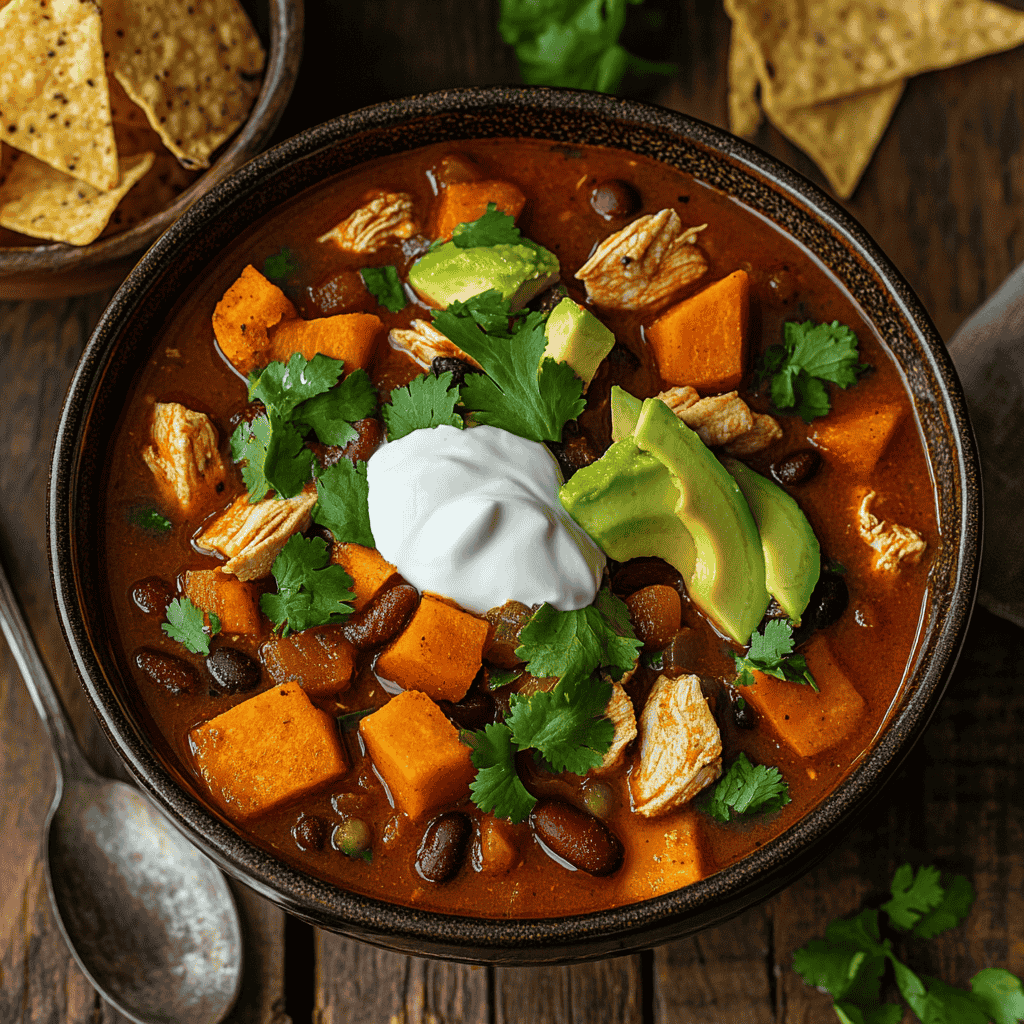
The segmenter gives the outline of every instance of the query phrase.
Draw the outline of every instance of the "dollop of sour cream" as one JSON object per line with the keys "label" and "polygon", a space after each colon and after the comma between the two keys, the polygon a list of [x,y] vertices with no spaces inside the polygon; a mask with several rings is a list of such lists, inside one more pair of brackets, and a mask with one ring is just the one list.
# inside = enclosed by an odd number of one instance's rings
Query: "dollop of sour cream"
{"label": "dollop of sour cream", "polygon": [[414,587],[446,596],[471,612],[482,613],[513,599],[529,605],[547,602],[563,612],[591,605],[599,589],[605,564],[604,554],[561,505],[557,492],[562,481],[557,462],[546,446],[488,425],[464,429],[446,425],[412,432],[379,448],[367,462],[370,525],[379,551]]}

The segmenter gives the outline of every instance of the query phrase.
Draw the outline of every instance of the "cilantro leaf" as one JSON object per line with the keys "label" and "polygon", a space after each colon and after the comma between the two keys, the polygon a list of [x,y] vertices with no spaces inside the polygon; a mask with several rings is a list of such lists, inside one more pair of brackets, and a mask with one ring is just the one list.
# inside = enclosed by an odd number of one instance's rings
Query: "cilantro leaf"
{"label": "cilantro leaf", "polygon": [[259,373],[254,373],[250,379],[249,398],[251,402],[259,401],[283,418],[288,418],[301,403],[327,391],[335,385],[343,372],[344,362],[318,353],[308,362],[300,353],[294,353],[288,362],[272,361]]}
{"label": "cilantro leaf", "polygon": [[173,523],[154,508],[144,507],[132,510],[128,517],[131,524],[147,532],[157,534],[172,531]]}
{"label": "cilantro leaf", "polygon": [[380,709],[372,707],[339,715],[335,719],[338,730],[342,732],[348,732],[354,730],[362,719]]}
{"label": "cilantro leaf", "polygon": [[793,962],[794,968],[809,985],[825,989],[837,1000],[849,998],[852,1003],[867,1004],[879,1001],[880,981],[891,944],[880,937],[877,910],[867,909],[852,918],[832,921],[827,927],[825,940],[813,940],[794,953]]}
{"label": "cilantro leaf", "polygon": [[1007,970],[986,967],[971,979],[971,989],[975,998],[985,1009],[993,1024],[1015,1024],[1024,1019],[1024,992],[1021,981]]}
{"label": "cilantro leaf", "polygon": [[429,429],[443,424],[463,428],[462,418],[453,411],[459,400],[459,388],[448,389],[454,379],[451,371],[435,376],[429,373],[414,378],[407,387],[394,389],[391,394],[391,403],[382,406],[382,413],[387,430],[388,441],[394,441],[418,429]]}
{"label": "cilantro leaf", "polygon": [[900,1024],[903,1018],[903,1008],[896,1004],[888,1003],[871,1006],[861,1006],[851,1003],[844,1002],[835,1004],[834,1009],[840,1024]]}
{"label": "cilantro leaf", "polygon": [[468,317],[475,321],[490,336],[507,337],[512,335],[509,325],[510,320],[514,318],[518,320],[527,316],[529,311],[524,308],[513,313],[510,309],[511,301],[503,298],[498,290],[491,289],[468,299],[464,302],[455,299],[448,307],[448,311],[458,317]]}
{"label": "cilantro leaf", "polygon": [[216,615],[210,614],[210,633],[206,634],[204,612],[187,597],[171,600],[166,611],[166,621],[161,624],[161,628],[172,640],[182,643],[191,653],[209,655],[209,639],[220,631],[220,621]]}
{"label": "cilantro leaf", "polygon": [[923,1024],[990,1024],[987,1012],[972,994],[952,987],[937,979],[919,976],[908,967],[894,957],[890,957],[900,993]]}
{"label": "cilantro leaf", "polygon": [[526,820],[537,799],[526,790],[516,771],[515,764],[516,747],[509,727],[501,722],[485,726],[482,730],[462,736],[472,748],[470,758],[478,773],[469,786],[473,802],[482,810],[516,823]]}
{"label": "cilantro leaf", "polygon": [[346,458],[342,458],[334,465],[325,470],[317,479],[318,501],[312,511],[312,519],[316,523],[327,528],[338,543],[353,543],[372,548],[376,547],[369,521],[367,467],[365,460],[354,465]]}
{"label": "cilantro leaf", "polygon": [[731,809],[738,814],[755,813],[771,813],[790,803],[788,784],[777,767],[752,764],[745,754],[741,752],[701,807],[712,817],[721,822],[731,821]]}
{"label": "cilantro leaf", "polygon": [[263,498],[272,487],[266,477],[265,467],[271,432],[269,418],[265,415],[261,415],[248,422],[241,422],[232,435],[230,443],[233,458],[235,462],[245,462],[241,470],[244,483],[249,494],[249,501],[253,503]]}
{"label": "cilantro leaf", "polygon": [[359,434],[350,424],[373,415],[378,407],[377,395],[369,375],[363,369],[356,369],[330,390],[306,400],[295,409],[295,421],[304,431],[313,430],[320,441],[325,444],[343,446],[356,438]]}
{"label": "cilantro leaf", "polygon": [[762,632],[755,631],[751,636],[750,647],[745,656],[730,652],[739,672],[735,684],[742,686],[754,685],[755,680],[751,671],[756,670],[772,677],[811,686],[815,692],[820,692],[803,656],[793,654],[793,631],[791,623],[783,619],[772,619],[767,622]]}
{"label": "cilantro leaf", "polygon": [[263,263],[262,274],[269,280],[278,284],[284,281],[299,269],[299,264],[292,250],[283,246],[278,252],[266,258]]}
{"label": "cilantro leaf", "polygon": [[929,939],[955,926],[968,915],[976,895],[971,884],[963,875],[956,875],[950,881],[944,892],[942,899],[933,909],[923,915],[912,928],[912,934],[918,938]]}
{"label": "cilantro leaf", "polygon": [[944,891],[940,881],[940,871],[933,866],[922,866],[916,873],[908,863],[897,868],[891,883],[892,898],[881,906],[894,926],[903,931],[909,931],[923,915],[937,907],[942,902]]}
{"label": "cilantro leaf", "polygon": [[407,306],[407,299],[396,267],[392,265],[381,267],[366,267],[361,269],[359,273],[368,291],[375,296],[379,304],[393,313],[399,312]]}
{"label": "cilantro leaf", "polygon": [[524,668],[506,669],[488,666],[486,672],[486,678],[485,689],[489,692],[493,693],[497,690],[509,685],[521,676],[525,670]]}
{"label": "cilantro leaf", "polygon": [[498,244],[524,246],[539,252],[547,252],[540,244],[523,236],[512,216],[499,210],[496,203],[491,202],[487,204],[485,213],[475,220],[457,225],[452,233],[451,242],[458,248],[492,247]]}
{"label": "cilantro leaf", "polygon": [[353,580],[340,565],[329,564],[330,556],[323,538],[307,539],[296,533],[288,540],[271,567],[279,591],[275,594],[263,594],[260,601],[261,609],[283,635],[314,626],[342,622],[350,615],[355,594],[349,589]]}

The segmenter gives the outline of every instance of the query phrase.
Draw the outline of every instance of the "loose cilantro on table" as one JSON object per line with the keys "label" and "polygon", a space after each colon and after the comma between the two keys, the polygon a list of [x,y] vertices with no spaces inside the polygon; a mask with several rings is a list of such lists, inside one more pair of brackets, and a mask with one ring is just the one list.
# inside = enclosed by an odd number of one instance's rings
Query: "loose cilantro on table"
{"label": "loose cilantro on table", "polygon": [[738,814],[771,813],[791,802],[788,785],[778,768],[759,764],[755,766],[742,751],[725,774],[700,804],[701,809],[720,822],[731,821],[731,810]]}
{"label": "loose cilantro on table", "polygon": [[359,273],[367,289],[377,300],[379,304],[393,313],[399,312],[407,306],[407,298],[396,267],[392,265],[381,267],[366,267],[361,269]]}
{"label": "loose cilantro on table", "polygon": [[807,984],[825,990],[833,997],[836,1016],[844,1024],[898,1024],[904,1015],[900,1005],[881,1001],[881,983],[887,966],[891,966],[897,988],[919,1020],[927,1024],[1017,1024],[1024,1019],[1024,992],[1020,979],[1004,969],[986,968],[973,977],[970,992],[915,972],[894,955],[892,939],[883,937],[879,913],[884,913],[894,931],[928,939],[958,924],[968,913],[975,896],[968,880],[959,875],[943,883],[935,867],[922,867],[916,872],[907,864],[896,871],[891,886],[891,899],[879,910],[865,909],[854,917],[830,922],[824,939],[814,939],[794,953],[793,966]]}
{"label": "loose cilantro on table", "polygon": [[129,515],[129,523],[149,533],[166,533],[172,530],[173,526],[171,521],[152,507],[136,508]]}
{"label": "loose cilantro on table", "polygon": [[367,464],[362,461],[354,465],[346,458],[342,458],[334,465],[323,471],[317,478],[318,503],[312,509],[312,519],[316,523],[327,528],[338,543],[353,543],[372,548],[376,547],[371,528],[368,507]]}
{"label": "loose cilantro on table", "polygon": [[453,411],[459,400],[459,387],[449,389],[453,379],[452,372],[445,372],[435,377],[431,372],[415,378],[405,387],[392,390],[390,404],[384,404],[381,409],[389,441],[394,441],[418,429],[432,428],[441,425],[450,425],[462,429],[463,419]]}
{"label": "loose cilantro on table", "polygon": [[355,594],[351,589],[352,579],[340,565],[331,564],[326,542],[321,538],[306,539],[299,533],[289,539],[275,560],[271,570],[277,584],[277,593],[261,595],[260,608],[283,635],[315,626],[342,622],[350,615]]}
{"label": "loose cilantro on table", "polygon": [[741,686],[753,685],[755,681],[751,671],[757,670],[766,675],[797,683],[809,685],[818,693],[818,686],[802,655],[792,654],[794,646],[792,624],[783,619],[774,619],[767,622],[762,633],[756,631],[752,634],[749,649],[745,656],[730,652],[740,673],[734,683]]}
{"label": "loose cilantro on table", "polygon": [[772,346],[766,350],[756,371],[758,382],[768,378],[772,403],[778,411],[792,409],[807,422],[827,414],[831,407],[825,384],[833,383],[844,389],[856,383],[858,376],[868,367],[858,361],[857,337],[850,328],[837,322],[816,324],[808,320],[803,323],[787,322],[784,327],[784,344]]}
{"label": "loose cilantro on table", "polygon": [[162,630],[172,639],[182,643],[191,653],[208,655],[210,651],[209,644],[210,638],[220,632],[221,626],[219,618],[214,613],[209,613],[209,633],[206,632],[205,613],[187,597],[171,600],[167,608],[166,620],[161,626]]}

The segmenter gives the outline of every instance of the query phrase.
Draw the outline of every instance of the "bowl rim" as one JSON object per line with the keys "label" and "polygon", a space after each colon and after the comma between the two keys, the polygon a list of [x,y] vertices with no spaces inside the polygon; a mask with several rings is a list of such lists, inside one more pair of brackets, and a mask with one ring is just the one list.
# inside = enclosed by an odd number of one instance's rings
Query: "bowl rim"
{"label": "bowl rim", "polygon": [[[55,439],[48,497],[47,527],[51,574],[62,630],[90,701],[107,735],[139,783],[182,830],[224,869],[293,914],[313,924],[403,952],[480,963],[570,962],[643,948],[725,919],[781,889],[838,841],[839,826],[857,815],[895,772],[928,723],[955,665],[973,606],[980,557],[981,515],[980,469],[963,393],[942,341],[909,285],[852,216],[801,175],[748,143],[686,115],[639,102],[586,92],[535,87],[483,87],[441,91],[370,106],[304,131],[252,160],[202,197],[149,250],[114,297],[90,339],[74,375]],[[163,261],[182,249],[210,217],[292,163],[330,149],[332,144],[367,131],[399,127],[421,117],[457,112],[468,107],[593,113],[615,121],[667,130],[685,142],[730,161],[837,234],[883,283],[900,316],[921,342],[927,373],[938,385],[951,432],[960,525],[949,608],[938,628],[941,643],[919,684],[855,768],[825,799],[785,832],[750,855],[691,886],[633,904],[582,914],[540,919],[476,918],[416,909],[345,891],[288,865],[245,840],[179,786],[146,746],[103,674],[78,604],[79,586],[74,544],[75,488],[80,433],[85,429],[96,382],[117,342],[119,327],[137,312]]]}

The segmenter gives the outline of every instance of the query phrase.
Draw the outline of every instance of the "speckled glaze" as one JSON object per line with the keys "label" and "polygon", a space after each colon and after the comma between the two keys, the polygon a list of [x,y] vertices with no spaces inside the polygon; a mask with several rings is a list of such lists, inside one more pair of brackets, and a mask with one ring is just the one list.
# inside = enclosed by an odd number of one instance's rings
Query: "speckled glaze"
{"label": "speckled glaze", "polygon": [[[468,961],[513,964],[580,961],[645,948],[719,922],[772,895],[806,870],[843,836],[844,828],[894,772],[927,723],[954,667],[973,604],[980,550],[981,520],[979,466],[961,389],[943,344],[907,284],[857,223],[809,182],[755,148],[719,130],[670,111],[596,94],[547,89],[497,88],[443,92],[368,108],[302,133],[246,165],[195,204],[152,248],[118,291],[92,337],[76,372],[56,438],[49,496],[49,547],[54,588],[65,635],[93,707],[118,751],[140,783],[195,842],[228,871],[289,911],[314,924],[402,952]],[[902,368],[923,433],[937,489],[939,535],[920,644],[898,707],[879,741],[842,786],[794,828],[735,865],[683,890],[627,907],[565,918],[510,921],[465,918],[404,908],[346,892],[297,871],[250,844],[198,802],[154,754],[144,727],[124,697],[132,683],[104,640],[97,516],[104,459],[132,376],[147,357],[154,326],[162,322],[176,299],[242,228],[310,185],[364,161],[438,141],[509,136],[544,138],[568,145],[595,144],[628,149],[666,162],[735,197],[785,230],[820,257],[860,304]]]}

